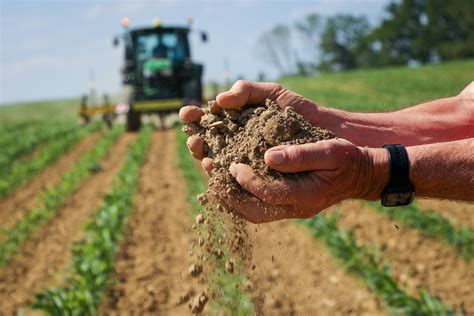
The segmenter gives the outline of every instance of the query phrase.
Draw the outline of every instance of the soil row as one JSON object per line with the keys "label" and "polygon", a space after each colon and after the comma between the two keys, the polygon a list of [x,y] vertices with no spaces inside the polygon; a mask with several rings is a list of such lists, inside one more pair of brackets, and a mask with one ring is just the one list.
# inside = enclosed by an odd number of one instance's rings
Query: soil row
{"label": "soil row", "polygon": [[106,294],[106,300],[101,308],[101,314],[112,315],[139,315],[190,314],[185,304],[177,304],[178,298],[188,292],[196,292],[200,286],[187,273],[188,268],[192,262],[188,252],[194,237],[191,231],[192,220],[189,205],[186,201],[187,192],[176,165],[176,149],[175,134],[173,130],[156,132],[153,136],[150,151],[142,170],[138,190],[135,197],[134,209],[125,234],[125,238],[117,257],[114,278],[115,286]]}
{"label": "soil row", "polygon": [[444,200],[425,199],[421,199],[416,202],[422,209],[426,211],[434,211],[441,214],[444,217],[451,221],[453,225],[457,227],[466,226],[474,229],[474,204],[472,203],[460,202]]}
{"label": "soil row", "polygon": [[47,187],[51,187],[58,183],[64,173],[70,169],[75,164],[82,154],[88,151],[94,147],[97,141],[103,134],[98,132],[87,136],[82,140],[68,152],[38,175],[4,199],[0,201],[0,225],[7,228],[11,228],[16,223],[24,216],[26,211],[38,205],[39,201],[38,197],[43,190]]}
{"label": "soil row", "polygon": [[421,287],[428,287],[434,295],[438,295],[446,306],[459,307],[463,304],[468,314],[474,312],[474,302],[472,293],[474,293],[474,263],[469,263],[459,256],[454,249],[440,241],[426,238],[417,231],[403,227],[402,223],[398,223],[378,213],[369,206],[364,205],[358,201],[347,201],[329,211],[340,210],[340,225],[345,229],[354,228],[355,235],[358,242],[368,245],[376,245],[379,249],[386,248],[384,258],[390,261],[394,278],[402,286],[406,284],[411,294],[416,296]]}
{"label": "soil row", "polygon": [[[36,292],[43,288],[56,285],[62,281],[64,273],[70,259],[71,247],[75,241],[79,240],[83,235],[83,226],[90,214],[99,206],[103,196],[109,188],[126,155],[128,146],[134,139],[136,135],[122,135],[112,147],[102,165],[102,170],[87,178],[78,190],[68,198],[66,202],[52,221],[38,231],[33,238],[26,242],[21,250],[7,267],[0,270],[0,315],[11,315],[16,313],[31,302]],[[62,174],[66,169],[60,169]]]}

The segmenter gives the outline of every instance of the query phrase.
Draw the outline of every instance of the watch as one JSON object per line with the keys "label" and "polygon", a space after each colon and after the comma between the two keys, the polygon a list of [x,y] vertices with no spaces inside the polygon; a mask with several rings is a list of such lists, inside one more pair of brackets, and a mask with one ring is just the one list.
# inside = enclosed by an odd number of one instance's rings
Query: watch
{"label": "watch", "polygon": [[415,193],[414,188],[409,179],[409,160],[407,152],[404,146],[399,144],[387,144],[382,147],[388,150],[389,157],[390,179],[381,196],[381,205],[389,207],[409,205],[413,201]]}

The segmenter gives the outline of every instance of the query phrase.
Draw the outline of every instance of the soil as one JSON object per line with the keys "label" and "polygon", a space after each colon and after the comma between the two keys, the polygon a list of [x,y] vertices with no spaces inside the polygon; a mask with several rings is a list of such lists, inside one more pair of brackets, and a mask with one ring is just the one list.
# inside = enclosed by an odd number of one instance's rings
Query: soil
{"label": "soil", "polygon": [[254,270],[248,269],[247,274],[255,288],[252,292],[258,315],[346,315],[350,314],[365,315],[373,315],[388,314],[385,310],[357,277],[347,273],[318,240],[312,237],[307,230],[288,221],[282,221],[261,225],[250,224],[249,230],[253,245],[253,261],[256,266]]}
{"label": "soil", "polygon": [[474,230],[474,203],[459,202],[453,201],[444,200],[426,199],[421,199],[416,201],[419,206],[424,210],[429,210],[434,211],[440,214],[447,219],[456,227],[467,226]]}
{"label": "soil", "polygon": [[103,196],[111,186],[115,176],[125,158],[128,146],[135,138],[135,135],[122,135],[112,147],[102,165],[103,170],[88,177],[78,190],[69,197],[54,219],[42,228],[29,240],[25,244],[9,265],[0,270],[0,315],[13,315],[30,303],[36,293],[44,287],[57,285],[64,277],[64,272],[70,259],[70,252],[72,244],[83,236],[83,227],[92,212],[100,205]]}
{"label": "soil", "polygon": [[205,110],[206,114],[201,117],[200,124],[188,124],[183,130],[189,135],[197,134],[205,140],[205,152],[206,156],[214,159],[214,167],[212,175],[209,180],[208,198],[214,198],[219,201],[232,200],[238,202],[250,197],[249,193],[242,189],[229,172],[229,168],[232,163],[244,163],[250,166],[258,173],[266,177],[277,178],[283,177],[292,178],[299,176],[294,174],[282,174],[268,168],[263,159],[264,153],[270,148],[278,145],[311,143],[336,137],[333,133],[316,127],[308,122],[289,105],[283,112],[274,101],[267,100],[264,106],[247,106],[238,110],[228,110],[219,108],[214,101],[209,101],[209,107]]}
{"label": "soil", "polygon": [[147,160],[141,171],[141,176],[135,204],[135,209],[128,225],[124,241],[116,260],[115,286],[106,294],[107,298],[101,308],[101,315],[173,315],[190,314],[187,304],[202,289],[196,279],[191,277],[188,271],[193,259],[188,252],[195,238],[190,228],[193,222],[189,205],[186,201],[187,191],[184,180],[179,173],[177,165],[175,131],[170,130],[155,133]]}
{"label": "soil", "polygon": [[93,148],[102,134],[98,132],[87,136],[50,166],[24,185],[0,201],[0,226],[10,228],[25,215],[25,211],[30,209],[39,203],[38,197],[40,193],[48,187],[53,186],[58,183],[63,173],[72,168],[74,164],[80,157],[84,153]]}
{"label": "soil", "polygon": [[415,230],[403,228],[403,224],[392,221],[387,217],[379,214],[374,210],[358,201],[347,201],[334,208],[329,212],[339,209],[341,214],[340,223],[341,227],[347,229],[353,226],[357,242],[368,245],[375,244],[379,247],[386,246],[385,256],[391,263],[393,275],[401,287],[406,283],[411,294],[418,295],[418,290],[423,286],[430,288],[446,305],[459,308],[463,303],[467,314],[474,314],[474,263],[468,263],[461,257],[452,248],[440,241],[426,238],[422,236]]}

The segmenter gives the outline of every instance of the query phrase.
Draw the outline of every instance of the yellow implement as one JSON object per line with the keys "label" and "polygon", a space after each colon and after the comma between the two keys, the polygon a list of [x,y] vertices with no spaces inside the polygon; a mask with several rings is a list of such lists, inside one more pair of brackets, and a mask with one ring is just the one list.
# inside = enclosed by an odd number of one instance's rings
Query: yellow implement
{"label": "yellow implement", "polygon": [[[149,100],[138,101],[133,104],[133,110],[137,112],[142,112],[157,111],[164,110],[162,111],[174,110],[178,110],[182,105],[182,99],[164,99],[162,100]],[[79,116],[92,116],[96,114],[116,113],[116,105],[107,105],[103,106],[87,107],[81,106],[78,111]]]}

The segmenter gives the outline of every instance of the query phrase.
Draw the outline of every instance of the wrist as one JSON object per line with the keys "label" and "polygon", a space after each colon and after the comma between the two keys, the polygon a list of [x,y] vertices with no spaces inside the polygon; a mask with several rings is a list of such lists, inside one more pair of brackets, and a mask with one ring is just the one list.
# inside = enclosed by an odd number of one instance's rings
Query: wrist
{"label": "wrist", "polygon": [[376,200],[380,198],[384,189],[388,184],[390,176],[390,168],[389,157],[386,149],[382,148],[360,148],[362,156],[359,168],[360,173],[356,185],[356,193],[354,197],[355,198],[367,200]]}

